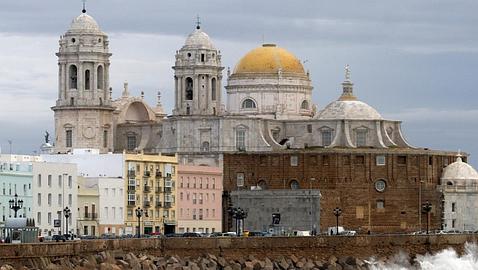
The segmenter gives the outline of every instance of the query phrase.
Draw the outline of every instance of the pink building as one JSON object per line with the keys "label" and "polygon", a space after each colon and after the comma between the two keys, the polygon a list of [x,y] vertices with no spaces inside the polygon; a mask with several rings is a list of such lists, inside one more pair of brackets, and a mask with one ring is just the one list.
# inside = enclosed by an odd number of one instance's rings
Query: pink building
{"label": "pink building", "polygon": [[178,165],[177,195],[178,233],[189,232],[196,232],[207,233],[220,232],[222,228],[222,195],[223,187],[222,183],[223,177],[222,169],[218,167],[200,166],[194,166]]}

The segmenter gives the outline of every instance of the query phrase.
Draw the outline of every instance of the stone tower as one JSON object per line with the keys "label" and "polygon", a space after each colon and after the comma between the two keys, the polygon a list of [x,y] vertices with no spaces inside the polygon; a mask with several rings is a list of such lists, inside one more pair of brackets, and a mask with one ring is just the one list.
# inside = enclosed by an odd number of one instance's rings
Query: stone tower
{"label": "stone tower", "polygon": [[102,32],[94,19],[86,13],[85,8],[81,14],[73,20],[69,29],[64,35],[60,37],[58,57],[59,75],[59,81],[58,98],[55,105],[52,109],[55,115],[55,153],[66,153],[75,148],[93,148],[98,149],[103,153],[113,150],[113,110],[109,85],[109,70],[110,64],[109,59],[111,55],[108,48],[108,36]]}
{"label": "stone tower", "polygon": [[173,111],[173,115],[217,115],[221,114],[222,110],[221,106],[222,88],[221,84],[222,78],[221,56],[219,51],[215,48],[207,34],[201,30],[198,21],[198,26],[187,38],[185,44],[180,50],[176,52],[176,59],[174,68],[175,72],[175,107]]}

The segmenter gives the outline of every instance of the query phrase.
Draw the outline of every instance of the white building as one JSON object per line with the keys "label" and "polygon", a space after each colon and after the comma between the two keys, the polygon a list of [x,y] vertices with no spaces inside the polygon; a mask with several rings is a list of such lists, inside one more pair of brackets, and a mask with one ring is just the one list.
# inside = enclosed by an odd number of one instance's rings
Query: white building
{"label": "white building", "polygon": [[[49,162],[33,162],[32,173],[33,173],[32,194],[32,217],[36,220],[36,224],[39,228],[42,235],[53,235],[59,232],[63,233],[66,232],[66,225],[64,211],[66,207],[71,210],[68,222],[68,231],[76,232],[77,227],[76,223],[77,217],[77,195],[78,191],[77,176],[77,168],[76,164]],[[55,227],[55,220],[60,223],[61,227]]]}
{"label": "white building", "polygon": [[447,231],[453,230],[464,231],[474,231],[478,230],[478,172],[470,165],[462,161],[461,156],[458,156],[456,162],[450,164],[444,169],[441,181],[440,189],[443,193],[444,206],[443,221],[443,229]]}
{"label": "white building", "polygon": [[[52,161],[70,163],[78,166],[78,175],[84,178],[90,185],[95,185],[98,191],[99,198],[94,198],[89,202],[82,199],[83,205],[78,205],[81,213],[86,212],[82,209],[89,209],[90,215],[92,210],[93,204],[97,215],[98,225],[97,231],[99,235],[104,233],[109,234],[123,234],[124,228],[125,199],[126,197],[124,189],[125,185],[124,178],[124,154],[99,154],[99,150],[85,149],[75,149],[72,154],[42,155],[42,158],[47,161]],[[84,217],[79,217],[81,218],[78,222],[84,223]],[[85,231],[84,228],[80,228],[81,235]],[[93,231],[90,226],[89,233]]]}

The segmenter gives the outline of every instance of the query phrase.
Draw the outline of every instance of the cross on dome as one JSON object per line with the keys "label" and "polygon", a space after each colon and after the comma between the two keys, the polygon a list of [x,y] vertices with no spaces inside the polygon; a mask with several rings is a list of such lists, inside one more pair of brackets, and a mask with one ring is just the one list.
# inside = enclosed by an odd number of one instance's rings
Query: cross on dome
{"label": "cross on dome", "polygon": [[199,15],[197,15],[196,20],[197,18],[196,23],[196,29],[200,29],[201,27],[200,26],[201,24]]}
{"label": "cross on dome", "polygon": [[346,81],[350,81],[351,73],[350,67],[347,63],[345,66],[345,79]]}
{"label": "cross on dome", "polygon": [[82,13],[86,13],[86,1],[88,0],[82,0],[83,4],[83,6]]}

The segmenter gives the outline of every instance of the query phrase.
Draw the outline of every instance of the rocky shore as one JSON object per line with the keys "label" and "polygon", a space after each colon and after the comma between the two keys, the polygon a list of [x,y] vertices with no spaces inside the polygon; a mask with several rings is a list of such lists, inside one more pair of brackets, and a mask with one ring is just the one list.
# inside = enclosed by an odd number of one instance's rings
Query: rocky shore
{"label": "rocky shore", "polygon": [[158,257],[146,254],[140,254],[105,251],[97,254],[82,257],[44,258],[27,259],[22,265],[5,263],[1,266],[0,270],[7,270],[20,269],[24,270],[31,269],[64,270],[72,269],[85,270],[99,269],[100,270],[124,270],[128,269],[139,270],[157,270],[161,269],[170,270],[208,270],[217,269],[232,270],[247,269],[251,270],[264,269],[300,269],[341,270],[369,269],[369,263],[352,257],[337,258],[331,255],[327,261],[310,258],[291,256],[275,258],[257,258],[251,255],[245,258],[234,260],[209,254],[194,258],[190,257],[168,256],[162,257]]}

